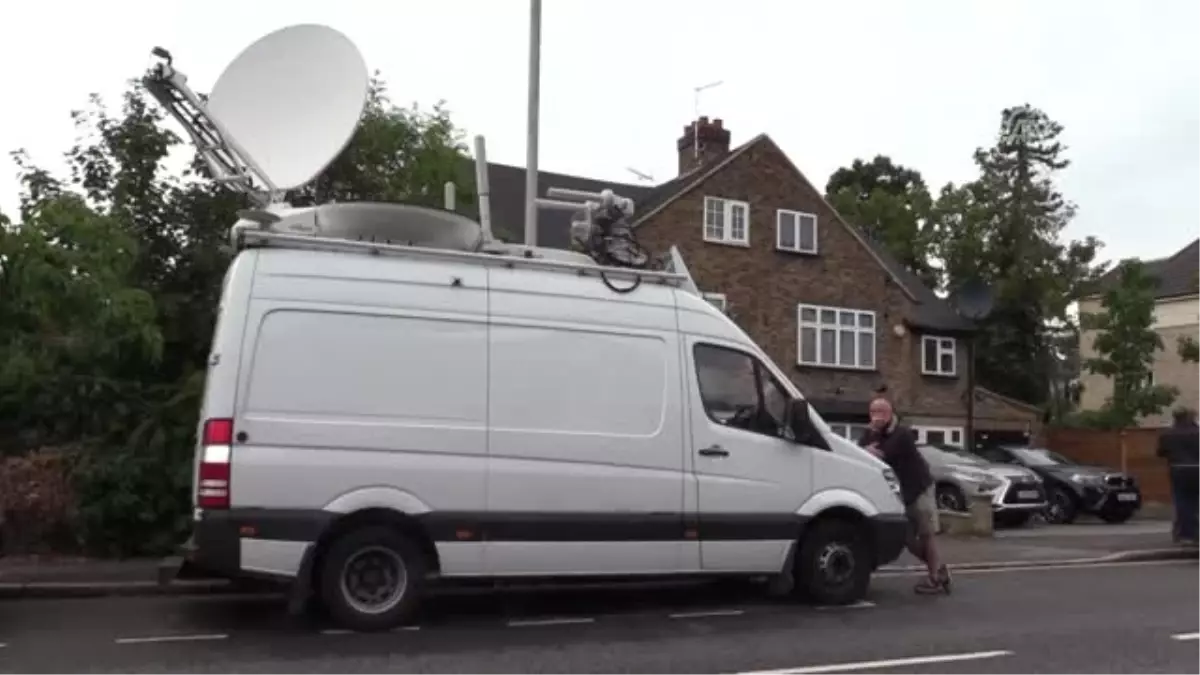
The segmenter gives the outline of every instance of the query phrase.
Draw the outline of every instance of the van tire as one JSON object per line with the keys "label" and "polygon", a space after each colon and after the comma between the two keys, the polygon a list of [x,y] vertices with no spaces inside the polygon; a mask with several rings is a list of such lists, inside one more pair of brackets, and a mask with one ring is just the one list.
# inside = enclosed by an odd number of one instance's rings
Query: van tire
{"label": "van tire", "polygon": [[818,520],[803,537],[795,562],[795,589],[803,597],[820,605],[844,605],[860,601],[865,597],[873,568],[871,552],[861,527],[855,523],[839,518]]}
{"label": "van tire", "polygon": [[[323,557],[319,578],[320,596],[330,616],[339,627],[362,632],[385,630],[397,627],[415,612],[425,589],[427,562],[418,545],[394,529],[384,526],[373,525],[351,530],[334,540]],[[382,598],[365,598],[373,590]],[[371,609],[371,604],[382,605]]]}

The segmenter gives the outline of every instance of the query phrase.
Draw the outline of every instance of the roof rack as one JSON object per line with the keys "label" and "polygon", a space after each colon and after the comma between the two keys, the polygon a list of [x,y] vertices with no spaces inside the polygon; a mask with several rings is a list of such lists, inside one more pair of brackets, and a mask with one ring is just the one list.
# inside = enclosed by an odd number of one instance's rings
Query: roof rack
{"label": "roof rack", "polygon": [[669,271],[653,271],[622,267],[616,267],[544,258],[504,255],[387,243],[351,240],[302,234],[287,234],[258,229],[247,228],[238,231],[239,246],[268,247],[353,253],[471,263],[493,267],[536,269],[574,274],[581,276],[601,276],[670,285],[690,290],[694,286],[688,274]]}

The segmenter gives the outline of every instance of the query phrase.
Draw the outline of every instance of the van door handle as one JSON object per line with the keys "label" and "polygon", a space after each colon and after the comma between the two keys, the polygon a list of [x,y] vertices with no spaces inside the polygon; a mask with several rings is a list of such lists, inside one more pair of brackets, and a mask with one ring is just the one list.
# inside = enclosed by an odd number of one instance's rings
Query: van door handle
{"label": "van door handle", "polygon": [[729,452],[718,445],[713,445],[713,446],[701,449],[697,452],[701,455],[709,457],[725,457],[729,456]]}

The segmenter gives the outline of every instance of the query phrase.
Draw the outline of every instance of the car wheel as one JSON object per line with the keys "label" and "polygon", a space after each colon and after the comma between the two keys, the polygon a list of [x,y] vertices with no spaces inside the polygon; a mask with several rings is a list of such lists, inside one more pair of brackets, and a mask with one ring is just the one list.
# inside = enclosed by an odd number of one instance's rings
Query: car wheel
{"label": "car wheel", "polygon": [[1098,514],[1103,521],[1110,524],[1120,524],[1126,522],[1134,515],[1133,511],[1126,509],[1109,509],[1103,511]]}
{"label": "car wheel", "polygon": [[935,494],[937,505],[940,510],[960,512],[967,512],[967,503],[966,498],[962,491],[956,486],[952,485],[938,485],[935,490]]}
{"label": "car wheel", "polygon": [[795,562],[796,590],[805,597],[821,605],[841,605],[856,602],[864,598],[869,585],[872,568],[871,552],[861,528],[857,524],[841,519],[819,520],[804,537]]}
{"label": "car wheel", "polygon": [[1049,491],[1048,502],[1044,516],[1047,523],[1052,524],[1071,524],[1077,516],[1078,509],[1073,496],[1065,489],[1061,487],[1054,487]]}
{"label": "car wheel", "polygon": [[427,565],[424,555],[416,544],[395,530],[382,526],[370,526],[350,531],[335,540],[324,556],[320,576],[320,594],[324,604],[335,623],[344,628],[357,631],[385,630],[397,626],[414,612],[424,589]]}

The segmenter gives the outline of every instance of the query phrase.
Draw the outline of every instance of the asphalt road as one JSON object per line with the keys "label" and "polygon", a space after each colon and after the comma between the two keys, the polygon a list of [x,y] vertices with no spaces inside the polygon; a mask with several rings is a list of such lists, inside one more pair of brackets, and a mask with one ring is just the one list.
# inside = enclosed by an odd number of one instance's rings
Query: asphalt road
{"label": "asphalt road", "polygon": [[746,588],[683,585],[550,593],[460,594],[431,605],[413,626],[384,634],[350,634],[325,628],[317,619],[288,620],[277,597],[138,598],[79,600],[9,600],[0,605],[0,671],[11,672],[684,672],[693,673],[802,672],[959,673],[1063,672],[1198,673],[1198,579],[1196,561],[958,573],[953,596],[917,597],[910,590],[915,577],[889,574],[876,579],[869,601],[857,607],[820,608],[773,600]]}

